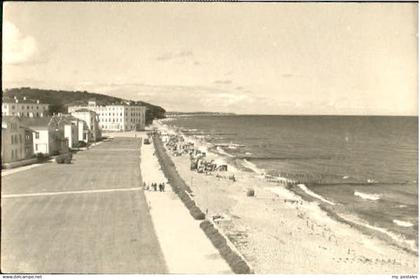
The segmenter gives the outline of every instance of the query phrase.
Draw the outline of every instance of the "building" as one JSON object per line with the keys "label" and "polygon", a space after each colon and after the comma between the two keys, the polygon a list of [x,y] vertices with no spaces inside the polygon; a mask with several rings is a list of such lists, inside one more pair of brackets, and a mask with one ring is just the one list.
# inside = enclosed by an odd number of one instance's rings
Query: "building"
{"label": "building", "polygon": [[66,153],[69,151],[68,146],[68,141],[65,137],[64,133],[64,129],[60,128],[57,120],[53,117],[42,117],[38,118],[22,118],[22,123],[26,126],[33,130],[33,145],[34,153],[41,153],[51,155],[56,155]]}
{"label": "building", "polygon": [[137,131],[145,129],[146,111],[146,107],[142,106],[137,106],[126,104],[119,104],[109,105],[103,106],[97,105],[95,101],[89,101],[87,106],[69,106],[68,109],[69,113],[82,109],[86,109],[91,110],[96,112],[99,121],[99,125],[102,130],[111,131],[128,131],[133,130]]}
{"label": "building", "polygon": [[2,116],[12,116],[35,117],[43,117],[48,115],[49,111],[49,104],[42,104],[37,100],[30,100],[25,97],[20,100],[15,96],[14,98],[4,97],[2,99]]}
{"label": "building", "polygon": [[[95,142],[101,139],[102,133],[101,135],[101,130],[99,124],[98,118],[96,112],[85,108],[82,108],[71,112],[71,115],[76,118],[85,122],[90,132],[87,135],[83,134],[83,139],[81,140],[88,142]],[[81,129],[82,132],[85,133],[84,130]],[[80,135],[79,133],[79,137],[80,139]]]}
{"label": "building", "polygon": [[20,118],[12,116],[2,116],[1,152],[2,164],[33,158],[34,157],[33,142],[33,131],[22,124]]}
{"label": "building", "polygon": [[67,139],[69,148],[76,148],[79,142],[79,141],[83,141],[88,142],[88,136],[90,132],[88,127],[85,121],[76,118],[71,115],[59,114],[52,117],[52,121],[55,121],[56,126],[58,126],[60,130],[63,130],[64,136]]}

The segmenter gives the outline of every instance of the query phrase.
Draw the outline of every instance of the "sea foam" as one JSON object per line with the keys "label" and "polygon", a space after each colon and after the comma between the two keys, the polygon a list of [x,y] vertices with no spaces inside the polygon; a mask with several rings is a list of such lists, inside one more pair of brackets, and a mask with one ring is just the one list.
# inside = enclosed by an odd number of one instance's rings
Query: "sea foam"
{"label": "sea foam", "polygon": [[354,195],[361,198],[365,200],[370,200],[374,201],[379,200],[381,196],[378,194],[369,194],[356,191],[355,190]]}
{"label": "sea foam", "polygon": [[265,171],[264,170],[259,168],[253,163],[245,159],[242,160],[242,165],[247,168],[255,172],[255,173],[260,175],[265,174]]}
{"label": "sea foam", "polygon": [[234,156],[228,153],[222,148],[218,146],[217,145],[216,149],[219,154],[224,155],[228,157],[232,157],[230,158],[234,157]]}
{"label": "sea foam", "polygon": [[394,218],[393,223],[394,223],[399,226],[402,227],[412,227],[413,225],[412,223],[405,221],[403,221],[395,219]]}
{"label": "sea foam", "polygon": [[306,187],[306,185],[302,184],[298,184],[297,186],[307,194],[320,200],[331,205],[335,205],[336,204],[315,193]]}

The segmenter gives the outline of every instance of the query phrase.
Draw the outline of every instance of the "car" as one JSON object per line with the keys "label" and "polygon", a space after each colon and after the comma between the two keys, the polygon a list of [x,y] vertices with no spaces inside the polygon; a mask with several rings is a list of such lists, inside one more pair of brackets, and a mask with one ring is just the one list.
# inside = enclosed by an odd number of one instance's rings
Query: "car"
{"label": "car", "polygon": [[147,139],[144,139],[144,144],[150,144],[150,142],[149,138],[145,138]]}

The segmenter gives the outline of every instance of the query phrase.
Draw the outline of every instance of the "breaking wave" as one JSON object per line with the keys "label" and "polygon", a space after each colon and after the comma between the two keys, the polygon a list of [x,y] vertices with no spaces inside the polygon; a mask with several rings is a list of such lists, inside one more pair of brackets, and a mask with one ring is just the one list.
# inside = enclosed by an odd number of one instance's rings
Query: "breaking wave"
{"label": "breaking wave", "polygon": [[402,227],[411,227],[414,225],[410,222],[400,220],[394,219],[393,222],[394,223],[399,226]]}
{"label": "breaking wave", "polygon": [[259,168],[254,164],[245,159],[242,160],[242,165],[246,168],[250,169],[251,170],[257,174],[261,174],[260,175],[265,173],[265,171],[264,170]]}
{"label": "breaking wave", "polygon": [[331,205],[335,205],[336,204],[326,199],[320,195],[315,193],[309,189],[303,184],[298,184],[297,186],[303,191],[307,194],[315,198]]}
{"label": "breaking wave", "polygon": [[355,190],[354,195],[361,198],[365,200],[370,200],[375,201],[380,199],[382,197],[378,194],[369,194],[356,191]]}

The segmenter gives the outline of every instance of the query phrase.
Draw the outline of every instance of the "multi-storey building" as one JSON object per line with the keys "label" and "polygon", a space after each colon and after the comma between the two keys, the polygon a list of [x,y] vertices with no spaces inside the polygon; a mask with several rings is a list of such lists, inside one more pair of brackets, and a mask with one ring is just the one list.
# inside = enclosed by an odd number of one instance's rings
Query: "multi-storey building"
{"label": "multi-storey building", "polygon": [[[91,133],[88,126],[86,122],[71,115],[58,113],[58,115],[53,115],[52,119],[56,124],[57,127],[64,132],[64,136],[68,141],[68,148],[77,148],[79,141],[89,142],[89,136]],[[92,137],[90,137],[90,141],[92,141]]]}
{"label": "multi-storey building", "polygon": [[88,106],[69,106],[68,109],[69,113],[82,109],[86,109],[91,110],[96,112],[99,120],[99,125],[102,130],[113,131],[124,131],[135,130],[137,131],[145,129],[146,107],[142,106],[126,105],[121,104],[109,105],[103,106],[97,105],[95,101],[89,101]]}
{"label": "multi-storey building", "polygon": [[15,96],[14,98],[4,97],[2,99],[2,116],[12,116],[35,117],[43,117],[48,115],[49,109],[49,105],[40,103],[39,100],[31,100],[24,97],[20,100]]}
{"label": "multi-storey building", "polygon": [[87,135],[83,134],[83,141],[89,142],[93,141],[94,142],[100,140],[102,135],[101,134],[101,130],[99,124],[98,117],[96,112],[85,108],[81,108],[83,109],[78,109],[72,112],[71,113],[72,116],[85,122],[89,130],[89,134]]}
{"label": "multi-storey building", "polygon": [[22,125],[21,121],[18,117],[8,116],[3,116],[2,119],[2,133],[1,140],[2,138],[1,152],[2,164],[7,163],[28,159],[32,158],[34,154],[33,145],[33,137],[32,130]]}
{"label": "multi-storey building", "polygon": [[64,130],[60,128],[57,121],[52,117],[29,118],[25,117],[26,118],[21,118],[23,125],[30,128],[33,132],[33,147],[34,153],[41,153],[51,155],[55,155],[69,152],[68,151],[68,139],[65,138],[64,134]]}

